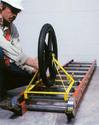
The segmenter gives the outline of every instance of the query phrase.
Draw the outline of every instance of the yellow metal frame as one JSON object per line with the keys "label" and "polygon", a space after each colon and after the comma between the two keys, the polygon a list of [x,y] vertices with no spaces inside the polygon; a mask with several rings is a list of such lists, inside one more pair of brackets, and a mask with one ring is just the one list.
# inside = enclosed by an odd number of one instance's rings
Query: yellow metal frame
{"label": "yellow metal frame", "polygon": [[[64,92],[60,92],[50,91],[35,91],[35,87],[39,85],[40,83],[41,85],[42,80],[41,79],[35,82],[35,84],[33,84],[34,81],[36,77],[39,73],[40,72],[36,72],[32,79],[31,80],[28,86],[27,86],[25,91],[24,92],[24,98],[27,99],[28,99],[28,94],[33,94],[48,95],[64,95],[64,101],[67,101],[69,96],[69,93],[75,81],[74,81],[73,77],[69,74],[67,72],[55,58],[55,56],[56,55],[52,54],[52,61],[55,65],[56,66],[57,72],[60,78],[60,80],[56,80],[56,81],[60,81],[61,82],[64,89]],[[60,74],[58,69],[61,69],[64,73],[65,74],[67,79],[69,82],[68,88],[65,87],[64,82]]]}

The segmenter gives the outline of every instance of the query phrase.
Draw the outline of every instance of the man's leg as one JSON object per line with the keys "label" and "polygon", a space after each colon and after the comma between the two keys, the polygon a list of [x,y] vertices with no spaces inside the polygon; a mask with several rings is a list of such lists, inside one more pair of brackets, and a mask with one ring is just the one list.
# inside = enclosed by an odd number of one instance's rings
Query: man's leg
{"label": "man's leg", "polygon": [[1,46],[0,49],[0,102],[5,95],[6,91],[5,85],[6,81],[4,70],[5,66],[4,60],[4,56]]}
{"label": "man's leg", "polygon": [[4,54],[2,50],[2,48],[0,48],[0,98],[4,97],[7,90],[20,87],[23,86],[28,85],[30,81],[33,76],[33,74],[31,75],[25,71],[20,68],[16,65],[14,63],[9,66],[6,66],[4,60]]}
{"label": "man's leg", "polygon": [[23,86],[28,85],[33,76],[33,73],[32,75],[23,70],[15,64],[14,63],[10,65],[6,70],[6,76],[8,81],[6,85],[6,88],[9,89],[17,88]]}

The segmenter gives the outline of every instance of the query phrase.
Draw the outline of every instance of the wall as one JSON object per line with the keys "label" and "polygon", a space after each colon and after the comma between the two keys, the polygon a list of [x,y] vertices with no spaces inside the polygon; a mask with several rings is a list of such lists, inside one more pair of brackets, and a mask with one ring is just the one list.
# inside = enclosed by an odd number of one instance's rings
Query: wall
{"label": "wall", "polygon": [[20,13],[15,23],[17,24],[22,42],[22,45],[26,53],[32,56],[37,56],[37,49],[39,33],[41,28],[43,24],[48,23],[52,24],[55,30],[57,36],[58,46],[59,59],[61,63],[66,63],[68,60],[73,59],[84,61],[91,61],[95,59],[99,62],[98,54],[99,52],[98,46],[99,44],[99,34],[98,36],[99,30],[99,0],[49,0],[41,0],[43,1],[37,0],[25,0],[23,1],[24,11]]}

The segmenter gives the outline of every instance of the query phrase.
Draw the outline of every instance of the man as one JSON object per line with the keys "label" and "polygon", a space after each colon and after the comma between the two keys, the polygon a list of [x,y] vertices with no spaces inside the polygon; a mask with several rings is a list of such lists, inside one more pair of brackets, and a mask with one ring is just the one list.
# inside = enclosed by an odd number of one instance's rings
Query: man
{"label": "man", "polygon": [[13,23],[13,22],[16,18],[19,13],[23,10],[23,8],[21,4],[21,0],[1,0],[0,7],[0,100],[2,100],[2,98],[5,94],[7,87],[5,86],[11,86],[8,88],[12,88],[12,87],[11,83],[9,83],[9,79],[15,79],[17,80],[17,77],[22,79],[22,77],[24,77],[24,81],[21,81],[19,78],[17,82],[17,83],[16,83],[13,83],[13,86],[16,87],[17,87],[17,85],[18,82],[20,87],[22,83],[23,82],[27,82],[27,79],[29,79],[28,82],[32,76],[32,74],[38,70],[38,64],[37,59],[32,58],[27,56],[23,51],[20,45],[19,35],[16,27]]}

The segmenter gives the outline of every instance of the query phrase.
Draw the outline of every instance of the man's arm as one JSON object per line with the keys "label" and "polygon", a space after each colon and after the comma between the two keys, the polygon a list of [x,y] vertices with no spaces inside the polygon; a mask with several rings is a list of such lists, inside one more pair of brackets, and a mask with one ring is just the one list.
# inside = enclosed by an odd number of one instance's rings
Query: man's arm
{"label": "man's arm", "polygon": [[[24,62],[24,65],[27,65],[32,67],[35,68],[35,70],[38,70],[38,61],[37,58],[32,58],[32,57],[29,57],[27,56],[27,58],[25,58],[26,57],[26,55],[23,55],[23,56],[19,57],[19,59],[18,60],[20,60],[20,62]],[[12,24],[12,37],[13,37],[13,44],[14,44],[14,46],[16,46],[16,47],[20,48],[21,51],[23,52],[21,46],[20,46],[19,34],[15,25],[14,24]],[[24,58],[22,59],[22,58]],[[21,60],[20,59],[21,59]],[[25,60],[25,61],[24,60]]]}
{"label": "man's arm", "polygon": [[27,56],[27,55],[22,52],[22,48],[21,50],[20,47],[17,47],[13,44],[5,39],[1,30],[0,28],[0,46],[4,49],[5,53],[8,57],[14,61],[16,61],[14,62],[18,65],[28,65],[37,69],[38,69],[38,64],[36,60],[32,58]]}

